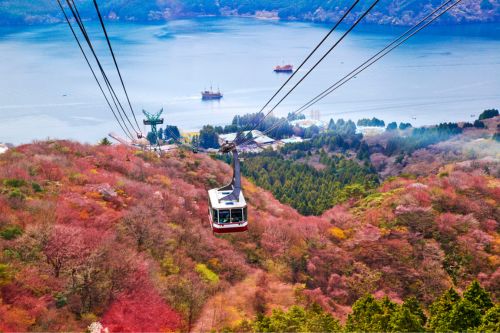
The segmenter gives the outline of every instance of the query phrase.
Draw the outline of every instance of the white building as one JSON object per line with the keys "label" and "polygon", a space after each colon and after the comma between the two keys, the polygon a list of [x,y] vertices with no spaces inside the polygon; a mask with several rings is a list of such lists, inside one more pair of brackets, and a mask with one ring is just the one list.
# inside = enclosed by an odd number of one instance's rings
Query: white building
{"label": "white building", "polygon": [[320,128],[325,128],[325,123],[319,120],[309,119],[298,119],[300,120],[295,120],[290,122],[291,125],[294,126],[299,127],[304,129],[308,128],[312,126],[316,126]]}
{"label": "white building", "polygon": [[281,142],[284,144],[300,143],[304,141],[301,137],[296,136],[292,136],[292,137],[286,139],[282,139]]}
{"label": "white building", "polygon": [[363,134],[365,136],[374,136],[382,133],[385,132],[385,127],[365,126],[357,126],[356,132],[359,133]]}
{"label": "white building", "polygon": [[[254,142],[258,145],[265,146],[272,145],[275,141],[275,140],[265,135],[260,131],[256,130],[252,130],[254,131],[251,131],[252,140],[248,143],[250,144]],[[236,139],[237,133],[229,133],[227,134],[220,134],[219,137],[219,144],[222,144],[221,145],[227,141],[230,142],[234,141]],[[243,133],[243,137],[247,137],[250,131],[244,131]]]}

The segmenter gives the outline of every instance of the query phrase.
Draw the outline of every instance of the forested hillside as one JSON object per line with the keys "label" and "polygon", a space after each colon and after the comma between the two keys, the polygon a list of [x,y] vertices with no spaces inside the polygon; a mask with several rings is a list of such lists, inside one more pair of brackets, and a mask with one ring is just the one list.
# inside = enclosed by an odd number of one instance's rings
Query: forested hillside
{"label": "forested hillside", "polygon": [[[337,20],[345,9],[350,5],[350,1],[340,0],[303,0],[299,1],[279,0],[175,0],[168,1],[111,0],[100,1],[104,14],[110,18],[128,21],[160,21],[178,18],[202,16],[251,16],[289,20],[301,20],[319,22],[329,22]],[[0,24],[31,24],[55,22],[62,20],[56,2],[51,0],[0,0]],[[371,14],[367,16],[366,21],[371,23],[397,25],[408,25],[413,23],[430,11],[440,5],[443,1],[439,0],[417,1],[381,0]],[[479,0],[477,1],[464,1],[442,18],[440,22],[449,23],[476,22],[491,22],[500,20],[500,0]],[[90,16],[91,10],[91,2],[79,0],[84,16]],[[355,12],[359,13],[371,3],[363,2]]]}
{"label": "forested hillside", "polygon": [[[363,135],[351,120],[333,119],[320,128],[314,125],[303,129],[286,122],[274,130],[273,137],[296,136],[300,137],[300,142],[277,144],[280,148],[262,150],[263,146],[242,154],[246,161],[242,166],[242,173],[255,184],[271,192],[281,203],[289,205],[304,215],[320,215],[337,204],[365,197],[373,193],[382,179],[402,174],[423,175],[439,172],[439,169],[450,163],[459,163],[481,165],[485,173],[496,177],[500,177],[500,170],[497,157],[500,153],[499,137],[500,133],[500,118],[496,109],[484,110],[481,115],[491,114],[489,118],[480,117],[472,123],[467,122],[455,123],[442,123],[438,125],[414,128],[408,123],[389,123],[385,131],[374,134]],[[207,148],[206,142],[216,143],[207,147],[219,147],[218,133],[242,130],[245,126],[237,127],[238,119],[234,118],[232,125],[211,127],[206,126],[200,130],[201,146]],[[285,118],[269,117],[258,129],[262,131],[272,128]],[[365,119],[378,127],[385,121]],[[256,115],[245,115],[241,120],[250,119]],[[230,156],[218,157],[230,163]]]}
{"label": "forested hillside", "polygon": [[[450,163],[426,175],[389,178],[368,196],[338,205],[319,216],[305,217],[273,198],[271,194],[245,180],[244,189],[249,205],[249,231],[244,234],[215,237],[208,226],[206,189],[223,184],[231,175],[229,165],[205,155],[180,150],[161,157],[121,146],[94,146],[65,141],[45,141],[17,147],[0,156],[0,331],[81,331],[90,326],[97,332],[104,326],[112,332],[187,330],[193,328],[247,331],[269,329],[286,319],[300,318],[306,310],[310,329],[345,326],[347,330],[375,329],[384,314],[394,323],[417,315],[420,307],[429,321],[413,321],[429,328],[469,328],[498,323],[498,305],[461,300],[459,295],[440,296],[453,286],[467,300],[471,281],[477,280],[490,296],[476,286],[474,293],[494,303],[500,299],[499,179],[486,172],[482,163]],[[463,324],[453,321],[463,313],[475,313],[473,320]],[[362,314],[363,304],[371,304],[374,313]],[[411,310],[395,304],[405,300]],[[283,328],[291,331],[301,329],[294,325]]]}

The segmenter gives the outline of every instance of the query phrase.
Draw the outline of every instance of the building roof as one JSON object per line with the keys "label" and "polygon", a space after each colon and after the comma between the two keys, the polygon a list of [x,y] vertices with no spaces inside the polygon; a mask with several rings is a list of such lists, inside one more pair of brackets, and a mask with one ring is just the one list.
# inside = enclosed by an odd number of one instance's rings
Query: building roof
{"label": "building roof", "polygon": [[297,126],[301,128],[308,128],[314,125],[315,126],[320,127],[324,127],[325,125],[322,121],[318,120],[308,119],[298,119],[300,120],[295,120],[290,122],[291,125],[293,126]]}
{"label": "building roof", "polygon": [[366,136],[371,136],[383,133],[384,131],[385,133],[385,127],[365,126],[357,126],[356,131],[358,133],[360,133]]}
{"label": "building roof", "polygon": [[237,135],[237,133],[229,133],[227,134],[219,134],[219,140],[222,142],[228,141],[230,142],[234,141]]}
{"label": "building roof", "polygon": [[242,208],[246,206],[246,202],[242,191],[240,191],[239,201],[232,200],[228,200],[220,201],[223,197],[231,193],[231,191],[220,191],[217,189],[212,189],[208,191],[209,197],[211,204],[214,209],[223,209]]}
{"label": "building roof", "polygon": [[292,136],[292,137],[286,139],[282,139],[281,142],[286,144],[293,143],[299,143],[305,141],[300,137],[296,136]]}
{"label": "building roof", "polygon": [[253,135],[254,139],[251,139],[255,142],[259,144],[270,144],[274,142],[275,142],[275,140],[265,135],[259,136]]}
{"label": "building roof", "polygon": [[[270,144],[274,142],[275,142],[275,140],[265,135],[260,131],[256,130],[252,130],[252,136],[254,139],[252,140],[258,144]],[[221,143],[228,141],[230,142],[235,140],[237,135],[237,133],[230,133],[226,134],[221,134],[219,135],[219,139]],[[247,136],[250,131],[244,131],[242,135]]]}
{"label": "building roof", "polygon": [[261,153],[264,149],[256,145],[252,144],[250,145],[246,145],[239,147],[238,148],[239,151],[247,153]]}

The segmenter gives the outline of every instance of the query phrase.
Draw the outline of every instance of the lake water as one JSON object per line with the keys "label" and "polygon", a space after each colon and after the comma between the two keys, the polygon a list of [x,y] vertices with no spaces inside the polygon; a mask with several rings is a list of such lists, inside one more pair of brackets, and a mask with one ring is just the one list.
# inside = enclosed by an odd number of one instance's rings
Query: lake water
{"label": "lake water", "polygon": [[[144,109],[154,112],[163,107],[166,123],[178,125],[182,130],[195,130],[206,124],[224,124],[230,122],[234,115],[257,111],[288,76],[272,72],[273,66],[284,63],[298,64],[328,30],[329,26],[304,23],[291,23],[240,18],[205,18],[173,21],[162,25],[149,25],[118,23],[107,25],[135,111]],[[375,116],[386,121],[408,121],[418,126],[446,121],[470,120],[485,108],[500,107],[500,25],[471,25],[450,27],[432,26],[376,64],[314,107],[325,121],[332,118],[356,119]],[[69,138],[93,143],[111,131],[119,133],[119,129],[105,103],[66,25],[65,24],[25,28],[0,28],[0,142],[22,143],[45,138]],[[303,83],[276,111],[276,115],[285,115],[297,108],[390,42],[404,30],[397,28],[366,26],[354,31]],[[96,24],[89,24],[90,32],[98,42],[98,48],[109,74],[115,72]],[[225,97],[219,102],[201,102],[200,91],[211,86],[220,88]]]}

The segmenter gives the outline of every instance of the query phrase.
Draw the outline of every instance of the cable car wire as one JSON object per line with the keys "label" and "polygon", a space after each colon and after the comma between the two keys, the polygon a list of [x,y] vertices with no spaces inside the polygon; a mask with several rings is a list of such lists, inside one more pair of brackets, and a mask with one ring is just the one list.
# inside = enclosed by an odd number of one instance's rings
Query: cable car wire
{"label": "cable car wire", "polygon": [[96,53],[95,49],[84,25],[80,15],[77,7],[73,0],[65,0],[70,9],[77,24],[89,47],[100,70],[109,92],[115,105],[119,112],[120,117],[131,136],[132,136],[123,116],[124,115],[126,119],[133,131],[135,131],[134,127],[121,103],[99,59]]}
{"label": "cable car wire", "polygon": [[[137,131],[134,127],[120,101],[120,100],[110,82],[106,74],[103,74],[108,82],[112,90],[112,94],[113,94],[121,109],[132,129],[136,134],[137,138],[142,137],[142,133],[135,117],[135,114],[132,108],[131,109],[133,115],[137,126]],[[81,17],[78,9],[74,1],[75,0],[70,0],[75,11],[78,17],[79,26],[82,30],[82,33],[88,42],[89,46],[93,51],[93,47]],[[120,80],[122,80],[120,69],[117,66],[116,60],[109,40],[107,37],[107,31],[104,30],[106,28],[103,28],[105,35],[107,41],[110,48]],[[131,107],[130,101],[128,98],[128,95],[122,81],[122,85],[127,99],[130,107]],[[96,57],[96,61],[100,63]],[[101,12],[98,12],[99,17]]]}
{"label": "cable car wire", "polygon": [[[346,80],[339,85],[335,87],[334,86],[350,75],[347,75],[322,93],[317,96],[312,100],[297,110],[291,113],[291,115],[296,115],[302,112],[307,108],[313,105],[317,102],[325,97],[346,83],[380,59],[387,54],[402,44],[407,40],[430,24],[449,10],[455,6],[463,0],[458,0],[446,9],[417,30],[412,33],[399,43],[389,50],[373,61],[368,65],[362,69],[358,71],[353,74],[354,71],[350,73],[352,75]],[[406,34],[438,11],[447,4],[454,0],[449,0],[425,18],[423,19],[412,28],[407,31],[404,35]],[[270,128],[262,133],[261,135],[265,135],[274,129],[278,127],[279,123],[288,120],[288,116],[286,119],[281,120]],[[241,144],[243,145],[249,142],[251,140],[248,140]],[[318,97],[320,98],[312,103],[310,103]],[[327,92],[327,93],[321,97],[319,96]],[[384,48],[384,50],[387,49],[389,45]],[[357,68],[358,69],[364,65],[362,65]],[[396,40],[399,40],[403,35]],[[383,49],[381,52],[377,53],[378,54],[382,53]],[[363,64],[365,64],[369,61],[367,61]],[[394,42],[390,44],[391,46]],[[373,59],[374,57],[369,59]],[[327,91],[331,89],[331,91]],[[305,108],[303,107],[308,106]]]}
{"label": "cable car wire", "polygon": [[67,2],[71,9],[75,19],[76,20],[85,39],[94,56],[95,59],[100,69],[104,79],[107,85],[111,95],[114,103],[117,109],[121,110],[120,116],[125,123],[122,114],[124,115],[133,131],[137,132],[134,127],[127,114],[108,77],[95,51],[92,43],[86,29],[77,7],[74,0],[70,0],[72,4],[67,0]]}
{"label": "cable car wire", "polygon": [[[314,48],[307,56],[298,67],[271,97],[257,113],[258,114],[264,111],[264,110],[271,102],[284,88],[295,76],[299,71],[305,64],[314,54],[319,48],[337,28],[341,23],[354,8],[358,4],[360,0],[355,0],[353,3],[337,22]],[[234,141],[237,142],[239,138],[239,136],[244,131],[240,131],[236,137]],[[261,120],[263,121],[267,116],[267,115]],[[258,127],[257,125],[254,129]]]}
{"label": "cable car wire", "polygon": [[84,25],[77,7],[73,0],[65,0],[70,9],[76,22],[79,27],[82,34],[90,49],[99,68],[108,89],[108,91],[115,106],[118,111],[118,113],[131,137],[133,137],[131,132],[126,123],[127,123],[123,117],[123,113],[125,116],[133,131],[134,130],[133,125],[130,121],[125,111],[106,74],[94,49],[92,42],[91,42],[86,29]]}
{"label": "cable car wire", "polygon": [[132,137],[129,132],[127,132],[122,124],[118,118],[115,111],[112,106],[92,66],[84,50],[68,17],[61,2],[61,0],[57,0],[59,6],[70,29],[72,34],[76,41],[80,50],[83,55],[86,62],[104,98],[114,117],[118,123],[120,127],[126,136],[132,139]]}
{"label": "cable car wire", "polygon": [[[460,3],[463,0],[457,0],[436,16],[415,31],[413,30],[453,0],[447,0],[446,2],[424,18],[398,38],[372,57],[336,83],[325,90],[303,106],[289,115],[297,115],[327,96],[340,87],[349,81],[357,75],[375,63],[393,50],[401,45],[410,38],[429,25],[441,16]],[[264,135],[281,125],[280,123],[287,121],[289,117],[279,121],[270,128],[256,137]],[[244,145],[253,140],[254,138],[250,140],[246,140],[239,145]]]}
{"label": "cable car wire", "polygon": [[99,18],[100,23],[104,33],[105,37],[115,65],[123,89],[130,109],[132,113],[134,119],[137,126],[138,131],[140,132],[140,127],[135,114],[134,110],[130,101],[128,93],[126,88],[116,59],[115,54],[112,47],[107,31],[101,14],[96,0],[93,0],[94,5]]}
{"label": "cable car wire", "polygon": [[301,112],[315,104],[340,87],[376,62],[406,41],[427,26],[444,13],[458,4],[458,2],[454,4],[440,14],[432,20],[428,22],[423,26],[414,31],[417,27],[434,14],[453,1],[454,0],[448,0],[426,17],[404,33],[395,40],[380,51],[371,57],[362,64],[318,95],[317,96],[294,112]]}
{"label": "cable car wire", "polygon": [[261,119],[257,125],[253,127],[252,131],[258,127],[266,117],[274,111],[304,80],[337,46],[364,18],[375,6],[380,0],[374,0],[370,6],[351,26],[333,45],[308,71],[278,102],[265,116],[265,117]]}

